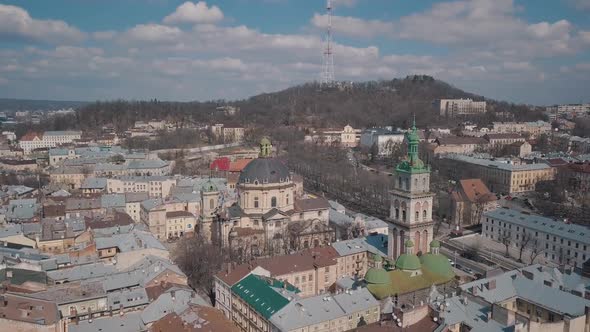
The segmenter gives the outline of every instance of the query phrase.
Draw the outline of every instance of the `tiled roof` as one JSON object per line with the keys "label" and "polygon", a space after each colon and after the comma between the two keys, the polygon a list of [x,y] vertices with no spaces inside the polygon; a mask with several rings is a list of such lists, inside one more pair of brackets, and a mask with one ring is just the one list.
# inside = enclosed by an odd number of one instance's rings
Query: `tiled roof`
{"label": "tiled roof", "polygon": [[300,212],[318,210],[329,209],[330,207],[328,200],[324,198],[318,197],[319,198],[298,199],[294,201],[295,210]]}
{"label": "tiled roof", "polygon": [[469,201],[475,203],[481,203],[495,201],[497,197],[492,193],[491,193],[487,187],[481,179],[464,179],[459,182],[464,197]]}

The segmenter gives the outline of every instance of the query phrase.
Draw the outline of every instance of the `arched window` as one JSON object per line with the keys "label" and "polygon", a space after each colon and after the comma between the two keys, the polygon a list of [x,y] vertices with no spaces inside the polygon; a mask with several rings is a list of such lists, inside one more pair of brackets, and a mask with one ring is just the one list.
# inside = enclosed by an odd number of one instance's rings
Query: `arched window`
{"label": "arched window", "polygon": [[395,208],[395,219],[398,220],[399,220],[399,208]]}
{"label": "arched window", "polygon": [[427,210],[423,210],[423,219],[424,221],[427,220]]}
{"label": "arched window", "polygon": [[258,197],[254,197],[254,208],[258,208],[259,206],[259,199]]}
{"label": "arched window", "polygon": [[400,177],[402,176],[398,177],[398,188],[400,188],[401,190],[402,186],[402,177]]}
{"label": "arched window", "polygon": [[415,214],[415,221],[419,221],[419,211],[416,211]]}
{"label": "arched window", "polygon": [[209,202],[210,208],[211,210],[214,209],[214,200],[212,197]]}
{"label": "arched window", "polygon": [[406,210],[403,210],[402,213],[402,219],[405,223],[406,219]]}
{"label": "arched window", "polygon": [[273,208],[277,206],[277,198],[273,196],[271,199],[271,207],[273,207]]}
{"label": "arched window", "polygon": [[410,181],[407,177],[405,180],[405,184],[406,190],[409,190],[410,188]]}
{"label": "arched window", "polygon": [[414,183],[415,188],[414,188],[415,190],[418,186],[418,180],[416,177]]}
{"label": "arched window", "polygon": [[286,205],[290,204],[289,203],[289,194],[286,194],[285,199]]}

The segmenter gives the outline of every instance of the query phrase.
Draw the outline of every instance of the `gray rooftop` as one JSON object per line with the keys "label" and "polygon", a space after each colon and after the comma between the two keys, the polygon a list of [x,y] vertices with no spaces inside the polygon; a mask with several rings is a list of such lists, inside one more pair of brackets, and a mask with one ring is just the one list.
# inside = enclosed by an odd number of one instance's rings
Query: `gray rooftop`
{"label": "gray rooftop", "polygon": [[590,229],[586,227],[572,223],[568,224],[538,215],[523,213],[519,211],[510,209],[499,208],[484,213],[484,217],[502,221],[521,226],[521,227],[557,236],[584,244],[590,244]]}
{"label": "gray rooftop", "polygon": [[550,166],[544,163],[530,164],[526,164],[516,165],[498,161],[486,159],[482,159],[460,154],[446,154],[444,158],[456,160],[485,167],[499,169],[509,171],[524,171],[539,170],[550,169]]}
{"label": "gray rooftop", "polygon": [[346,256],[360,253],[365,252],[369,252],[380,255],[386,257],[387,255],[387,247],[384,245],[387,240],[387,236],[382,234],[378,234],[376,235],[372,235],[361,238],[339,241],[332,244],[332,247],[337,251],[340,256]]}
{"label": "gray rooftop", "polygon": [[271,323],[282,331],[290,331],[304,327],[321,323],[341,317],[346,317],[354,312],[365,311],[375,307],[379,307],[379,303],[365,288],[362,288],[349,292],[334,295],[322,295],[301,299],[296,299],[292,301],[269,318]]}
{"label": "gray rooftop", "polygon": [[155,300],[145,308],[141,314],[141,317],[144,324],[148,324],[158,320],[170,313],[180,314],[188,308],[192,304],[210,306],[210,304],[202,298],[190,290],[178,288],[170,288],[167,292],[162,294]]}
{"label": "gray rooftop", "polygon": [[67,329],[71,332],[105,332],[109,331],[126,332],[130,332],[145,331],[145,326],[141,319],[141,312],[129,312],[122,316],[118,315],[115,315],[111,317],[106,317],[95,319],[91,322],[88,320],[81,321],[77,324],[70,324]]}
{"label": "gray rooftop", "polygon": [[89,177],[84,180],[80,187],[82,189],[105,189],[107,185],[107,178],[101,178]]}

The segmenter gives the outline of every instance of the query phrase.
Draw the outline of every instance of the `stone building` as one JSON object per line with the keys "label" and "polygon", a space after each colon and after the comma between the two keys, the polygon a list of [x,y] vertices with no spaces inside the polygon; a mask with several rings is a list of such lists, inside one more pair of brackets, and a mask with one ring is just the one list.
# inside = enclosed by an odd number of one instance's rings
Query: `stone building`
{"label": "stone building", "polygon": [[430,190],[430,168],[419,157],[418,152],[419,138],[415,124],[407,134],[406,139],[408,143],[408,154],[407,159],[403,161],[396,167],[394,179],[395,183],[394,188],[391,192],[391,198],[388,257],[396,259],[405,251],[404,244],[408,238],[414,240],[416,253],[425,253],[429,251],[429,245],[433,237],[433,229],[432,210],[434,194]]}
{"label": "stone building", "polygon": [[262,139],[260,146],[260,157],[251,161],[240,174],[237,186],[239,199],[237,203],[228,208],[224,218],[220,218],[213,233],[220,238],[221,244],[247,251],[254,255],[271,252],[277,253],[292,250],[328,245],[335,239],[334,231],[329,225],[329,204],[325,198],[314,198],[298,199],[295,194],[295,184],[291,173],[282,161],[271,157],[272,145],[268,139]]}

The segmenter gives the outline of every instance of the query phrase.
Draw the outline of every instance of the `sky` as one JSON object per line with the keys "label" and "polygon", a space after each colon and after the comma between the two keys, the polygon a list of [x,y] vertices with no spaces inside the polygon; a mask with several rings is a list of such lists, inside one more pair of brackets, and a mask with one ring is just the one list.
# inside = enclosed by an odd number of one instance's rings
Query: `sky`
{"label": "sky", "polygon": [[[276,91],[301,83],[319,80],[322,66],[322,48],[326,25],[325,0],[220,0],[216,1],[128,0],[0,0],[0,97],[15,98],[65,100],[159,99],[180,101],[245,98],[259,93]],[[448,82],[461,89],[495,99],[540,105],[590,102],[590,0],[333,0],[333,21],[335,76],[338,81],[360,81],[388,79],[414,74],[426,74]]]}

